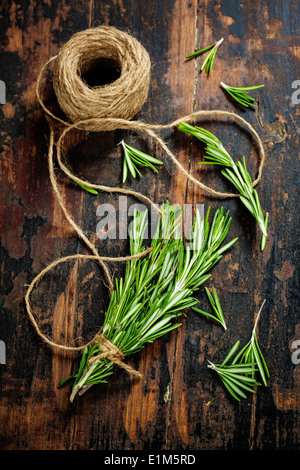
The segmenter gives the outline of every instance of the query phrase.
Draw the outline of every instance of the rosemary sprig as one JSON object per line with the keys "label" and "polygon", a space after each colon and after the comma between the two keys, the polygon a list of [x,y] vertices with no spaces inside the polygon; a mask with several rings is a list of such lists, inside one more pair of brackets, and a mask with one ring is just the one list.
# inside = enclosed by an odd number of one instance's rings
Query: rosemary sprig
{"label": "rosemary sprig", "polygon": [[221,87],[236,101],[241,105],[246,108],[250,106],[254,107],[258,107],[253,103],[255,102],[255,98],[251,97],[248,93],[249,91],[258,89],[264,87],[264,85],[253,86],[247,87],[234,87],[227,85],[222,82],[220,82]]}
{"label": "rosemary sprig", "polygon": [[253,187],[251,178],[246,166],[245,157],[243,156],[242,162],[235,163],[220,141],[211,133],[203,128],[184,123],[180,123],[178,126],[179,130],[185,133],[192,135],[206,144],[204,162],[198,162],[201,164],[212,164],[227,167],[221,171],[222,175],[228,179],[238,191],[240,195],[239,197],[242,202],[256,220],[262,232],[261,249],[263,251],[265,247],[266,243],[268,220],[268,212],[264,218],[259,198],[257,192]]}
{"label": "rosemary sprig", "polygon": [[[166,205],[160,218],[155,235],[151,242],[152,251],[145,258],[128,260],[124,277],[116,280],[115,285],[102,327],[102,334],[122,352],[125,357],[141,351],[146,343],[154,341],[163,335],[177,328],[181,325],[175,321],[186,309],[196,304],[198,300],[193,297],[193,292],[198,289],[210,276],[209,272],[214,265],[221,260],[223,253],[236,242],[236,238],[221,246],[229,231],[231,219],[223,213],[223,208],[217,210],[211,222],[208,219],[210,211],[208,210],[205,219],[201,218],[198,210],[191,231],[193,242],[192,247],[178,236],[178,221],[169,205]],[[91,359],[100,354],[99,343],[87,348],[83,353],[78,371],[60,384],[66,383],[67,379],[75,379],[70,399],[71,403],[77,394],[81,394],[94,384],[107,382],[114,369],[114,364],[106,358]],[[140,254],[144,249],[143,238],[147,220],[147,211],[135,213],[131,226],[130,255]],[[170,236],[164,237],[167,232]]]}
{"label": "rosemary sprig", "polygon": [[195,307],[192,307],[193,310],[204,315],[209,317],[215,320],[221,324],[225,331],[227,328],[226,323],[224,317],[219,299],[219,298],[216,291],[214,287],[212,287],[212,289],[213,295],[212,295],[207,287],[205,287],[205,289],[207,296],[212,308],[215,313],[215,315],[213,315],[209,313],[199,309]]}
{"label": "rosemary sprig", "polygon": [[137,167],[138,166],[151,168],[154,172],[158,172],[157,168],[153,165],[161,165],[164,163],[159,160],[127,144],[122,140],[121,143],[124,151],[123,166],[123,184],[126,180],[128,175],[128,170],[135,179],[137,175],[142,176],[140,172]]}
{"label": "rosemary sprig", "polygon": [[224,360],[221,364],[215,364],[209,361],[208,367],[216,371],[221,380],[226,388],[229,392],[236,400],[240,401],[241,398],[247,398],[247,396],[243,390],[247,391],[251,393],[255,393],[254,386],[256,385],[260,385],[251,375],[257,370],[254,363],[242,364],[244,363],[236,363],[232,365],[227,365],[228,361],[233,355],[237,349],[241,341],[237,341],[231,349]]}
{"label": "rosemary sprig", "polygon": [[186,55],[186,60],[191,60],[189,59],[195,58],[204,53],[208,51],[210,51],[203,62],[200,70],[203,71],[206,67],[206,74],[210,74],[214,61],[217,52],[219,47],[223,41],[224,39],[225,38],[221,38],[220,40],[213,44],[203,49],[197,51],[187,56]]}
{"label": "rosemary sprig", "polygon": [[[247,398],[244,390],[255,394],[254,385],[258,386],[262,383],[257,382],[255,376],[258,371],[264,385],[267,386],[267,381],[269,377],[269,371],[262,353],[259,347],[256,332],[256,328],[261,311],[266,300],[264,300],[255,322],[250,341],[234,356],[240,344],[239,340],[235,343],[221,364],[213,364],[210,360],[208,367],[216,371],[225,386],[229,392],[236,400],[240,401],[240,398]],[[230,365],[228,365],[229,360],[233,358]]]}
{"label": "rosemary sprig", "polygon": [[256,319],[252,332],[251,338],[250,340],[239,353],[234,360],[233,363],[234,365],[239,359],[241,363],[248,364],[254,362],[256,363],[261,378],[265,386],[267,386],[267,381],[270,375],[266,362],[259,346],[257,337],[256,333],[256,329],[260,314],[266,300],[264,300]]}

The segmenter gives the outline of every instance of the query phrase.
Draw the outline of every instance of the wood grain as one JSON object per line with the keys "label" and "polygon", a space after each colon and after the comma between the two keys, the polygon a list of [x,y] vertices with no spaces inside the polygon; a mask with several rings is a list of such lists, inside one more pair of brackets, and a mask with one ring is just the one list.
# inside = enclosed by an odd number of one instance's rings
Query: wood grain
{"label": "wood grain", "polygon": [[[299,107],[291,102],[292,82],[299,78],[299,20],[297,0],[251,1],[234,2],[230,0],[174,0],[166,1],[125,0],[56,2],[4,2],[1,7],[1,55],[0,76],[7,88],[6,104],[1,105],[0,214],[1,285],[0,338],[6,345],[6,365],[0,364],[0,445],[2,450],[257,450],[300,450],[300,367],[291,361],[293,341],[300,339],[299,304]],[[239,236],[238,243],[214,270],[208,284],[217,288],[228,324],[227,332],[194,312],[189,312],[180,329],[148,346],[138,355],[128,360],[145,376],[141,382],[132,382],[125,372],[117,370],[108,384],[93,387],[73,404],[68,403],[70,387],[57,388],[58,382],[69,374],[78,362],[72,355],[51,350],[41,342],[26,316],[24,300],[27,285],[47,264],[64,255],[87,252],[65,220],[51,189],[47,167],[48,128],[35,96],[35,85],[40,68],[75,32],[99,24],[111,25],[129,31],[147,48],[152,61],[151,84],[148,100],[137,117],[149,122],[166,123],[199,109],[223,109],[239,113],[257,129],[264,143],[268,158],[258,189],[263,208],[270,212],[269,240],[263,254],[259,248],[260,234],[237,199],[214,199],[187,180],[147,136],[117,131],[106,134],[70,135],[66,144],[69,164],[78,175],[102,184],[119,185],[121,180],[121,150],[117,145],[124,136],[165,161],[156,177],[149,171],[141,180],[129,181],[128,186],[149,196],[158,203],[201,204],[214,210],[221,205],[232,214],[231,237]],[[101,324],[108,300],[108,293],[100,268],[93,262],[73,262],[61,265],[42,281],[32,297],[35,313],[45,333],[63,344],[79,344],[91,338]],[[238,338],[243,344],[249,339],[255,317],[264,298],[267,302],[259,324],[259,340],[271,373],[269,386],[240,404],[232,401],[218,380],[207,367],[207,360],[220,361]],[[99,194],[96,198],[74,186],[58,173],[60,185],[69,209],[103,254],[115,256],[128,253],[127,240],[101,240],[96,236],[97,205],[108,202],[119,208],[118,195]],[[198,166],[202,146],[171,129],[162,134],[182,165],[208,185],[226,190],[230,189],[216,170]],[[236,159],[245,155],[252,172],[257,171],[257,150],[247,132],[230,122],[210,122],[200,121],[206,128],[215,132]],[[258,93],[258,107],[256,111],[238,109],[219,86],[220,80],[236,86],[262,84],[266,87]],[[225,37],[209,77],[199,71],[202,59],[186,62],[184,57],[198,47],[204,47]],[[50,70],[43,82],[43,90],[50,103],[53,99]],[[110,269],[115,276],[121,275],[123,267],[111,262]],[[197,297],[207,309],[205,294],[201,289]],[[128,205],[138,202],[128,197]]]}

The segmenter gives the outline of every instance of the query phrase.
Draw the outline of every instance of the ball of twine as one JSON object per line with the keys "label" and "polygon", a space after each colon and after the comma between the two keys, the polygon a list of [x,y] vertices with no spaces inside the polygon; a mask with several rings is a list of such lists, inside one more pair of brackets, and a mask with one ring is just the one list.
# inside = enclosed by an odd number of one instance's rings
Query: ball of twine
{"label": "ball of twine", "polygon": [[[71,38],[60,50],[56,59],[53,78],[53,87],[60,107],[71,122],[75,122],[95,118],[118,118],[128,120],[132,119],[142,107],[148,96],[151,64],[149,55],[140,42],[130,35],[113,27],[105,26],[100,26],[76,33]],[[100,60],[109,60],[120,72],[120,77],[108,85],[92,87],[85,82],[84,75],[94,67]],[[101,130],[107,131],[116,129],[116,124],[109,120],[101,122]],[[84,129],[100,131],[98,122],[95,126],[92,121],[89,125],[85,124]]]}

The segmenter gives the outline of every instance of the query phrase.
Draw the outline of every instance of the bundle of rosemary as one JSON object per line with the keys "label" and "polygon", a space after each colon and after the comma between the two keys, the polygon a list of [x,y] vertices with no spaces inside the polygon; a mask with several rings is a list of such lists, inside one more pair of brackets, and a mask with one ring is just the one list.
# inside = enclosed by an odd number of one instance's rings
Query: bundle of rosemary
{"label": "bundle of rosemary", "polygon": [[[209,272],[213,266],[221,260],[223,253],[236,242],[235,238],[221,246],[227,236],[231,222],[228,212],[224,214],[223,208],[217,209],[210,223],[209,220],[210,209],[203,220],[197,209],[190,235],[191,244],[180,237],[179,227],[182,210],[179,215],[169,204],[162,206],[162,215],[159,219],[155,233],[151,241],[151,250],[147,257],[133,259],[127,262],[124,277],[117,279],[105,317],[101,333],[105,339],[119,351],[123,358],[141,351],[146,343],[152,342],[182,325],[175,320],[187,309],[199,302],[192,295],[210,276]],[[104,356],[100,341],[84,349],[78,371],[60,383],[60,387],[70,379],[74,379],[70,400],[72,403],[77,393],[82,394],[92,385],[107,382],[114,370],[115,362]],[[147,211],[141,212],[135,211],[130,231],[130,255],[137,255],[145,249],[143,244],[147,221]]]}

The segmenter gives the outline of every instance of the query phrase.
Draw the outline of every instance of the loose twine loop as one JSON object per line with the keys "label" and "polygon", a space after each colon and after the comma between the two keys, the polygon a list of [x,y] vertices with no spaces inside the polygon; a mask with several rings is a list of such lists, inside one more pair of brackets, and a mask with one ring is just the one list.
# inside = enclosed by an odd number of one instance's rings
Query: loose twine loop
{"label": "loose twine loop", "polygon": [[[107,358],[134,376],[142,375],[123,362],[124,356],[119,349],[103,336],[100,329],[91,341],[81,346],[75,347],[55,343],[43,334],[32,312],[30,301],[31,292],[44,275],[60,263],[77,259],[92,259],[97,261],[103,269],[110,292],[115,288],[106,262],[123,262],[145,256],[150,252],[151,247],[136,256],[113,257],[100,256],[96,247],[88,238],[75,221],[67,209],[56,179],[53,156],[55,146],[57,163],[67,177],[89,187],[110,193],[121,193],[133,196],[151,205],[161,214],[159,208],[151,199],[140,193],[121,187],[112,187],[91,183],[75,176],[63,162],[62,151],[63,142],[68,132],[75,129],[95,132],[112,131],[118,129],[139,131],[144,132],[156,141],[182,173],[197,186],[216,197],[225,198],[238,197],[238,194],[219,192],[205,185],[195,178],[182,166],[161,137],[155,132],[176,127],[179,123],[196,120],[201,117],[220,118],[232,118],[249,130],[258,147],[260,160],[257,177],[253,182],[253,188],[261,178],[266,155],[259,136],[253,127],[240,116],[232,112],[217,110],[200,110],[165,125],[157,124],[150,124],[140,121],[131,121],[147,99],[150,81],[151,62],[148,53],[138,41],[127,33],[108,26],[102,26],[77,33],[62,47],[57,55],[49,59],[40,70],[36,87],[36,96],[47,117],[50,129],[48,153],[48,165],[51,184],[64,215],[75,231],[91,250],[92,255],[73,255],[58,259],[50,264],[33,279],[26,293],[25,300],[28,315],[38,334],[48,345],[66,351],[79,351],[91,344],[99,343],[99,348],[102,353],[95,358]],[[111,84],[104,86],[90,88],[82,77],[99,59],[111,59],[120,68],[120,77]],[[54,60],[53,87],[60,107],[70,121],[65,121],[54,114],[44,104],[40,94],[40,85],[44,71]],[[58,124],[63,125],[63,130],[55,144],[55,130]]]}

